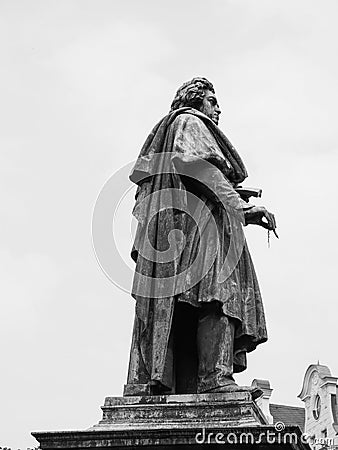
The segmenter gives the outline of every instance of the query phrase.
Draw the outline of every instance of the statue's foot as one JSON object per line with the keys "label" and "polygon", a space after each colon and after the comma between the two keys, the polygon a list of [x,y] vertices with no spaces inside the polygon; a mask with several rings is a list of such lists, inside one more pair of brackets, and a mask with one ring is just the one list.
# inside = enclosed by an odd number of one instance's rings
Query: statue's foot
{"label": "statue's foot", "polygon": [[263,391],[259,388],[258,387],[246,386],[240,386],[238,385],[233,381],[220,386],[218,386],[205,392],[206,393],[229,393],[242,392],[246,392],[250,393],[253,400],[255,400],[263,395]]}
{"label": "statue's foot", "polygon": [[222,378],[222,384],[213,388],[205,390],[199,393],[214,393],[233,392],[238,391],[240,387],[237,384],[232,376],[228,376],[230,377]]}
{"label": "statue's foot", "polygon": [[262,390],[258,387],[246,386],[248,390],[251,394],[252,399],[255,400],[259,398],[263,395],[263,390]]}

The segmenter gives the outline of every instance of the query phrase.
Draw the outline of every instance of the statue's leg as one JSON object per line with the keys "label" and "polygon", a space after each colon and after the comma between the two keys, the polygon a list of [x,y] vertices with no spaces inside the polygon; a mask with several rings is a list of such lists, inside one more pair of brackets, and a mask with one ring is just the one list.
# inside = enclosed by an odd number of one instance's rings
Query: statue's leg
{"label": "statue's leg", "polygon": [[197,333],[197,344],[199,364],[198,369],[198,392],[205,392],[210,390],[214,390],[219,387],[229,385],[235,385],[233,378],[233,349],[235,325],[233,321],[222,312],[221,305],[217,302],[204,303],[200,309]]}

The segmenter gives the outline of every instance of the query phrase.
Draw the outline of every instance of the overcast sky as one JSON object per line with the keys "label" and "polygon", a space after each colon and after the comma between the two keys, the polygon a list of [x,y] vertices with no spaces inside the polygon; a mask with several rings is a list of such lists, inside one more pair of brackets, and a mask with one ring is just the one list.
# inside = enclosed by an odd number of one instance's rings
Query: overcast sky
{"label": "overcast sky", "polygon": [[[301,406],[298,396],[307,366],[320,360],[338,376],[337,343],[337,238],[336,233],[338,73],[338,3],[334,0],[212,0],[207,3],[194,1],[138,1],[0,0],[1,101],[0,106],[1,321],[0,446],[23,449],[36,443],[29,433],[34,430],[84,429],[98,422],[105,395],[121,395],[126,378],[135,302],[106,278],[96,261],[91,241],[91,218],[96,198],[108,177],[136,157],[150,129],[168,110],[177,87],[194,76],[205,76],[213,82],[222,111],[220,126],[239,151],[250,173],[246,184],[263,188],[262,203],[276,214],[280,238],[267,247],[267,233],[259,228],[245,229],[261,287],[270,340],[249,355],[248,370],[236,378],[240,384],[250,384],[254,378],[268,379],[273,387],[272,402]],[[132,199],[121,220],[126,224],[118,245],[124,259],[128,260],[131,244],[130,231]]]}

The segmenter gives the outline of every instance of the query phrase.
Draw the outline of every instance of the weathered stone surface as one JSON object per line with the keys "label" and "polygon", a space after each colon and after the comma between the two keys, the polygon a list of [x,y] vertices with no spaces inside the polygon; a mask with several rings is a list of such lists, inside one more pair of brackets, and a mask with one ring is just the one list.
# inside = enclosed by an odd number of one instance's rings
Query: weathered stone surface
{"label": "weathered stone surface", "polygon": [[168,449],[193,450],[206,448],[210,450],[224,448],[231,450],[253,449],[258,450],[310,450],[309,445],[302,442],[300,429],[295,426],[289,426],[277,434],[274,426],[258,425],[247,427],[230,427],[225,429],[220,426],[212,428],[182,428],[172,427],[168,429],[159,428],[155,430],[135,430],[134,428],[119,430],[100,429],[81,431],[73,431],[33,433],[40,443],[40,448],[44,450],[65,449],[105,449],[112,448],[133,450],[141,446],[144,450],[156,449],[161,450]]}
{"label": "weathered stone surface", "polygon": [[265,417],[248,392],[236,392],[234,393],[197,394],[184,395],[123,397],[106,397],[103,408],[103,418],[98,424],[87,430],[81,431],[47,432],[33,433],[40,443],[40,447],[44,450],[56,448],[64,449],[71,448],[135,448],[139,446],[146,448],[164,448],[185,445],[193,446],[197,444],[196,437],[199,432],[201,437],[205,430],[216,434],[221,430],[236,429],[267,424]]}
{"label": "weathered stone surface", "polygon": [[125,397],[107,397],[102,408],[104,417],[98,424],[84,431],[40,432],[32,433],[40,443],[41,450],[92,449],[106,449],[111,448],[132,450],[141,447],[146,450],[154,449],[161,450],[173,448],[178,449],[219,449],[220,445],[230,450],[254,449],[263,450],[310,450],[309,446],[303,442],[300,429],[295,426],[281,427],[281,432],[269,424],[249,392],[235,392],[231,393],[198,394]]}
{"label": "weathered stone surface", "polygon": [[260,409],[252,399],[249,392],[236,392],[232,393],[198,394],[160,396],[116,397],[107,397],[103,408],[103,418],[93,429],[107,427],[111,429],[131,428],[140,429],[147,429],[168,428],[175,426],[182,428],[187,428],[199,426],[237,426],[267,424],[267,420]]}

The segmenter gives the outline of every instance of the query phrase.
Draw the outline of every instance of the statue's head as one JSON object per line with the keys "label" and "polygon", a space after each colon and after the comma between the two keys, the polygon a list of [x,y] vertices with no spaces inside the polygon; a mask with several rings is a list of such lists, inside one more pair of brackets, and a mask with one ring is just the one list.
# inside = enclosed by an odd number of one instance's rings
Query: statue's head
{"label": "statue's head", "polygon": [[171,112],[182,107],[191,107],[200,111],[209,117],[214,123],[218,124],[219,116],[221,112],[217,101],[212,83],[206,79],[197,77],[185,83],[179,88],[171,105]]}

